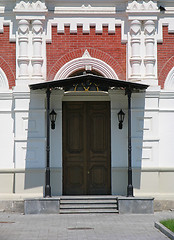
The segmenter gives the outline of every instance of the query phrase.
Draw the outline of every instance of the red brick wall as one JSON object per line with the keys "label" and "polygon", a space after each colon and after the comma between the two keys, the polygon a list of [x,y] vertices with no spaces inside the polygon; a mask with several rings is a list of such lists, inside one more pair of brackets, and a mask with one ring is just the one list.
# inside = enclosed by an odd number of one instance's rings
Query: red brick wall
{"label": "red brick wall", "polygon": [[12,88],[12,86],[15,86],[16,67],[16,43],[13,43],[9,42],[9,28],[10,27],[6,26],[4,28],[4,33],[1,33],[0,36],[0,66],[5,73],[7,77],[9,83],[9,87]]}
{"label": "red brick wall", "polygon": [[103,27],[103,34],[95,34],[95,27],[91,27],[89,35],[82,32],[82,27],[78,27],[77,34],[70,34],[70,28],[65,26],[65,31],[62,35],[57,33],[57,27],[52,27],[52,43],[47,44],[47,80],[53,80],[58,70],[67,62],[77,57],[81,57],[87,48],[91,56],[102,60],[109,64],[113,68],[117,74],[119,78],[125,80],[126,78],[126,45],[121,43],[121,27],[116,27],[115,34],[108,34],[108,27]]}
{"label": "red brick wall", "polygon": [[164,26],[166,27],[163,27],[163,43],[159,44],[158,44],[157,48],[158,52],[158,72],[159,86],[160,84],[162,88],[164,87],[164,83],[167,76],[169,72],[174,66],[174,34],[170,33],[168,33],[168,27]]}

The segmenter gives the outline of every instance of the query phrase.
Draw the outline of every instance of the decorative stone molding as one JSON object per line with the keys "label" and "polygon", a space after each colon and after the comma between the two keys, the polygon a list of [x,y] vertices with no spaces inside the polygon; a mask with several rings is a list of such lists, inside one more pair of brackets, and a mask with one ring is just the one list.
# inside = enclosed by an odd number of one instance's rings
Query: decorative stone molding
{"label": "decorative stone molding", "polygon": [[60,33],[64,33],[64,27],[69,25],[70,27],[70,33],[77,33],[77,28],[78,26],[82,26],[83,28],[83,33],[90,33],[90,26],[95,26],[96,32],[97,33],[102,33],[103,29],[103,26],[108,26],[108,33],[115,33],[115,26],[118,25],[122,25],[122,23],[120,22],[118,23],[114,20],[116,19],[105,19],[101,18],[97,19],[79,19],[71,18],[67,19],[67,18],[65,19],[59,19],[57,22],[57,32]]}
{"label": "decorative stone molding", "polygon": [[174,14],[174,6],[168,7],[166,5],[165,9],[166,9],[165,13],[168,14]]}
{"label": "decorative stone molding", "polygon": [[[143,17],[142,19],[135,16],[134,16],[132,21],[130,21],[130,32],[128,48],[129,48],[128,53],[129,58],[128,71],[128,79],[131,81],[141,81],[147,84],[149,84],[155,86],[158,84],[157,79],[157,61],[156,63],[157,55],[157,48],[156,25],[156,19],[151,19],[150,15],[146,21]],[[130,17],[129,20],[131,19]]]}
{"label": "decorative stone molding", "polygon": [[0,12],[2,15],[5,11],[5,7],[4,6],[0,6]]}
{"label": "decorative stone molding", "polygon": [[0,33],[3,33],[4,29],[3,28],[4,20],[4,16],[1,15],[3,15],[5,11],[5,7],[3,6],[4,7],[0,6],[0,15],[1,13],[0,22]]}
{"label": "decorative stone molding", "polygon": [[145,44],[145,56],[144,63],[146,68],[145,77],[150,78],[154,78],[155,74],[154,72],[155,62],[156,61],[155,56],[155,22],[151,20],[149,20],[145,22],[144,26]]}
{"label": "decorative stone molding", "polygon": [[20,20],[18,24],[18,35],[19,53],[18,59],[19,71],[19,78],[28,77],[29,77],[28,72],[28,66],[29,62],[28,53],[28,46],[29,40],[28,36],[29,32],[29,21],[25,20]]}
{"label": "decorative stone molding", "polygon": [[77,15],[75,14],[89,15],[93,15],[93,14],[97,15],[110,14],[116,14],[116,7],[94,7],[89,4],[86,7],[84,4],[80,7],[55,7],[54,13],[57,14],[61,15],[64,14],[70,14]]}
{"label": "decorative stone molding", "polygon": [[137,20],[133,20],[131,23],[130,29],[131,43],[131,52],[130,63],[132,71],[131,73],[131,77],[133,78],[137,78],[141,76],[140,71],[140,67],[142,59],[141,58],[140,48],[141,46],[141,22]]}
{"label": "decorative stone molding", "polygon": [[42,21],[38,20],[34,20],[33,22],[32,20],[32,37],[33,53],[32,60],[33,72],[32,77],[42,77],[42,66],[43,62],[42,53],[42,39],[43,29],[43,25]]}
{"label": "decorative stone molding", "polygon": [[150,38],[151,40],[152,36],[154,39],[155,31],[155,25],[154,21],[150,20],[149,20],[145,22],[144,29],[144,33],[146,37],[146,38]]}
{"label": "decorative stone molding", "polygon": [[103,75],[105,77],[114,79],[118,79],[118,77],[114,70],[106,63],[103,61],[99,59],[91,57],[88,51],[86,50],[82,57],[74,59],[66,63],[57,73],[54,79],[64,79],[66,78],[74,72],[80,69],[89,70],[93,70],[97,71]]}
{"label": "decorative stone molding", "polygon": [[90,26],[95,26],[95,29],[96,33],[102,33],[103,31],[103,26],[108,26],[108,33],[110,34],[114,34],[115,32],[115,26],[121,26],[121,39],[122,43],[126,43],[127,41],[127,34],[125,30],[125,24],[124,20],[119,19],[115,19],[115,17],[104,18],[100,16],[101,17],[90,17],[92,18],[85,17],[79,18],[75,16],[73,17],[57,17],[52,20],[50,19],[48,22],[47,29],[47,33],[46,38],[48,43],[52,41],[52,26],[57,26],[57,32],[62,34],[63,33],[64,33],[65,26],[70,26],[70,33],[77,33],[77,29],[79,25],[83,27],[83,33],[90,33]]}
{"label": "decorative stone molding", "polygon": [[158,43],[162,43],[163,41],[163,26],[168,26],[168,32],[170,33],[174,33],[174,27],[173,20],[174,22],[173,16],[173,14],[170,18],[168,15],[165,19],[165,16],[164,18],[160,18],[158,22],[158,32],[157,37]]}
{"label": "decorative stone molding", "polygon": [[42,55],[46,53],[46,49],[44,49],[43,38],[43,21],[35,19],[36,20],[31,20],[21,19],[18,24],[17,47],[17,59],[18,63],[17,68],[17,77],[16,84],[17,86],[27,84],[36,80],[36,82],[44,79],[44,75],[46,71],[44,71],[43,67],[43,63],[46,70],[46,59],[47,58]]}
{"label": "decorative stone molding", "polygon": [[159,10],[157,4],[157,0],[152,0],[148,1],[142,0],[135,0],[133,1],[129,1],[128,4],[127,8],[127,12],[140,12],[142,15],[142,12],[159,12]]}
{"label": "decorative stone molding", "polygon": [[[45,1],[37,0],[30,1],[30,0],[24,1],[17,1],[16,5],[13,11],[16,15],[16,20],[19,20],[19,27],[17,38],[17,55],[18,63],[16,71],[17,73],[17,78],[16,85],[28,84],[32,81],[36,80],[36,82],[46,77],[46,48],[43,42],[46,39],[42,36],[45,34],[45,30],[43,26],[43,23],[45,20],[48,10],[45,4]],[[26,30],[24,28],[28,28],[26,34],[21,32]],[[27,27],[26,27],[25,23],[27,22]],[[22,80],[24,81],[18,81],[18,79]],[[21,25],[20,24],[24,24],[20,26]],[[27,50],[30,49],[30,51]]]}
{"label": "decorative stone molding", "polygon": [[82,54],[82,58],[91,58],[91,57],[87,49],[86,49],[83,55]]}
{"label": "decorative stone molding", "polygon": [[13,11],[16,12],[20,13],[21,12],[29,13],[38,12],[36,13],[41,12],[46,12],[48,11],[46,6],[44,5],[46,4],[40,1],[32,1],[32,3],[28,1],[27,2],[25,1],[19,1],[21,2],[17,3]]}
{"label": "decorative stone molding", "polygon": [[19,57],[27,57],[28,55],[28,42],[29,26],[29,22],[26,20],[20,20],[18,24],[19,28],[18,26],[19,43]]}

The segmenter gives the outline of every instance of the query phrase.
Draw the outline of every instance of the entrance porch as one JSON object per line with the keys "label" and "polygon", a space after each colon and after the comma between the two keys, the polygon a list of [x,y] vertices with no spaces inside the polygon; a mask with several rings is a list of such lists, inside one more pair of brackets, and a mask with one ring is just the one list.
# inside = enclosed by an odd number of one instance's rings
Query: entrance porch
{"label": "entrance porch", "polygon": [[[115,159],[117,159],[117,154],[119,157],[127,145],[127,154],[122,156],[127,156],[127,174],[128,179],[127,190],[127,196],[131,197],[135,194],[133,193],[132,170],[132,141],[131,132],[132,128],[131,123],[131,98],[134,91],[136,92],[143,91],[148,87],[147,85],[111,79],[91,74],[87,74],[60,80],[29,85],[32,90],[46,89],[47,103],[46,108],[47,116],[46,129],[47,133],[46,160],[46,170],[45,193],[45,197],[51,197],[50,166],[50,150],[56,149],[55,143],[52,142],[50,147],[50,106],[51,92],[57,89],[63,89],[66,93],[71,92],[75,96],[80,92],[81,94],[80,103],[86,93],[90,93],[88,97],[90,103],[92,100],[92,94],[95,93],[96,101],[102,101],[97,99],[104,93],[111,102],[111,108],[108,107],[107,113],[102,119],[100,112],[98,116],[95,111],[95,113],[91,122],[90,121],[91,126],[88,125],[88,115],[91,115],[92,104],[89,110],[82,114],[77,114],[78,104],[71,120],[68,120],[70,125],[66,125],[68,121],[63,117],[63,158],[67,159],[67,161],[63,161],[63,194],[94,194],[103,194],[114,193],[112,189],[115,182],[113,171],[112,171],[115,164]],[[126,139],[118,144],[119,148],[114,141],[115,137],[115,121],[113,118],[113,114],[112,109],[115,104],[120,105],[127,109],[127,142]],[[124,97],[124,104],[119,102],[122,101],[119,97],[112,96],[108,93],[110,89],[123,92],[127,97],[127,104],[125,101],[126,97]],[[83,130],[85,129],[84,133],[81,136],[82,129],[80,130],[81,125],[84,125]],[[111,148],[107,147],[107,151],[105,146],[109,146],[111,140]],[[86,104],[81,109],[87,109]],[[86,162],[82,166],[80,161]],[[111,118],[111,130],[110,127],[110,122],[109,118]],[[51,105],[56,106],[55,101]],[[81,122],[85,114],[84,122]],[[114,152],[117,147],[118,152]],[[112,156],[110,161],[110,151]],[[68,114],[65,118],[69,119]],[[103,125],[104,122],[108,122],[106,124]],[[100,155],[102,151],[104,155]],[[75,187],[71,187],[73,183]],[[74,127],[69,127],[74,124]],[[100,107],[99,108],[104,109],[104,107]],[[75,132],[77,136],[75,139]],[[102,182],[103,187],[100,186]],[[62,105],[65,106],[66,102]],[[67,132],[66,129],[70,129]],[[112,173],[110,178],[110,172]],[[66,175],[70,175],[67,178]],[[73,98],[72,102],[75,101]],[[103,132],[102,128],[105,129]]]}

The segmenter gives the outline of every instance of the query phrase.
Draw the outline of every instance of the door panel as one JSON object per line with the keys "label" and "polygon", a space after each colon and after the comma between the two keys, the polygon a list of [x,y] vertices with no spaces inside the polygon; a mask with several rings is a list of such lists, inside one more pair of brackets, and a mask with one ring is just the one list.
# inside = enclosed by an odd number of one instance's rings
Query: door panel
{"label": "door panel", "polygon": [[77,194],[82,195],[80,194],[85,194],[85,186],[84,179],[85,169],[84,146],[84,138],[85,140],[84,131],[85,131],[84,126],[84,114],[83,103],[77,102],[78,103],[70,102],[68,104],[63,102],[63,190],[64,194]]}
{"label": "door panel", "polygon": [[109,102],[64,102],[63,105],[63,193],[66,194],[110,194],[110,106]]}
{"label": "door panel", "polygon": [[83,151],[83,117],[81,112],[81,108],[77,109],[73,110],[75,111],[70,110],[69,113],[67,117],[66,132],[67,136],[66,136],[68,151],[70,153],[74,153],[78,152],[79,153]]}
{"label": "door panel", "polygon": [[90,150],[97,153],[102,152],[105,148],[105,131],[104,127],[105,123],[105,118],[104,120],[103,115],[99,114],[92,114],[90,117],[90,124],[89,128],[90,132]]}
{"label": "door panel", "polygon": [[89,130],[88,137],[89,135],[88,143],[89,143],[88,147],[89,155],[87,165],[88,163],[88,172],[89,176],[88,181],[88,194],[109,194],[110,192],[110,135],[110,113],[109,102],[88,102],[88,116]]}
{"label": "door panel", "polygon": [[90,173],[88,183],[88,194],[100,194],[98,195],[106,194],[110,194],[110,190],[109,192],[107,181],[108,183],[108,174],[107,167],[106,167],[102,164],[97,165],[93,164],[93,165],[90,169]]}
{"label": "door panel", "polygon": [[72,195],[76,194],[79,195],[84,194],[84,175],[83,166],[81,166],[73,164],[68,164],[66,167],[66,173],[67,177],[66,184],[66,191],[65,193]]}

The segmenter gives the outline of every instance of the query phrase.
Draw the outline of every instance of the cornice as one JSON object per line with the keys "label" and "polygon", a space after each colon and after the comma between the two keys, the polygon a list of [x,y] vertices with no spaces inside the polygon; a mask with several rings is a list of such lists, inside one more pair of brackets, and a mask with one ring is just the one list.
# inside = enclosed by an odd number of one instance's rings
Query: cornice
{"label": "cornice", "polygon": [[89,4],[86,7],[84,4],[80,7],[55,7],[54,13],[56,14],[63,15],[70,15],[68,14],[75,15],[101,15],[105,14],[110,15],[110,14],[112,15],[116,14],[116,7],[94,7]]}
{"label": "cornice", "polygon": [[0,100],[12,100],[12,90],[5,91],[4,89],[4,91],[0,90]]}

